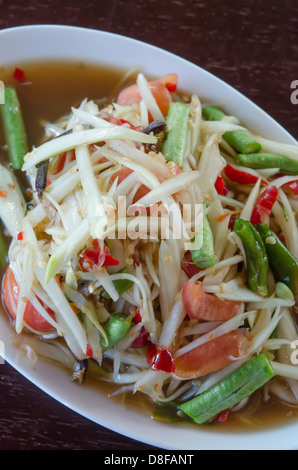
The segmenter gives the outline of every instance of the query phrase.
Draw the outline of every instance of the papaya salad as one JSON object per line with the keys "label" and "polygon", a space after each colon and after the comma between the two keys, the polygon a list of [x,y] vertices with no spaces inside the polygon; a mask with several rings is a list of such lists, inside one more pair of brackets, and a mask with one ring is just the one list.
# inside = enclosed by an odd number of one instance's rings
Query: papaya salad
{"label": "papaya salad", "polygon": [[[298,145],[283,144],[252,133],[236,116],[229,114],[212,103],[202,103],[199,95],[179,93],[177,73],[171,73],[152,82],[139,71],[134,82],[122,88],[111,102],[102,104],[87,98],[55,122],[44,122],[44,140],[39,146],[29,149],[18,96],[14,88],[5,88],[5,104],[0,106],[10,161],[0,165],[0,213],[5,237],[9,239],[8,253],[1,247],[2,263],[5,267],[2,288],[3,304],[15,331],[12,339],[33,363],[40,358],[64,365],[72,381],[82,384],[90,374],[116,386],[112,394],[144,394],[154,405],[153,417],[159,420],[188,422],[199,424],[228,421],[232,414],[248,406],[255,393],[261,393],[260,406],[273,397],[290,407],[298,406],[297,328],[295,318],[295,298],[298,293],[298,242],[297,219],[298,195]],[[27,188],[16,178],[20,171],[26,176]]]}

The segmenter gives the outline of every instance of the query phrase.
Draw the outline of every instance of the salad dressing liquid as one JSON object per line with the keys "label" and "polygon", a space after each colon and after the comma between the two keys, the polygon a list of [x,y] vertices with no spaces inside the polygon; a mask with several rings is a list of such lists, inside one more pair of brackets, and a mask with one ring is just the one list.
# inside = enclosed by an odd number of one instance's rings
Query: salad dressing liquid
{"label": "salad dressing liquid", "polygon": [[[68,114],[71,106],[78,106],[84,98],[99,100],[103,105],[112,101],[116,96],[119,88],[135,81],[137,72],[135,71],[123,82],[123,76],[128,71],[81,63],[42,62],[31,64],[18,64],[18,68],[24,72],[24,81],[21,83],[13,77],[15,67],[9,68],[0,67],[0,78],[6,87],[10,85],[16,88],[20,102],[28,138],[29,148],[40,145],[44,138],[44,129],[42,125],[42,121],[54,122],[62,116]],[[284,405],[274,398],[270,398],[266,403],[261,401],[259,392],[256,392],[247,406],[235,413],[231,413],[226,423],[211,425],[204,425],[204,430],[213,430],[215,425],[216,430],[224,432],[239,430],[255,432],[256,428],[268,428],[278,424],[283,425],[298,418],[298,408]],[[89,377],[81,387],[95,387],[99,392],[111,397],[110,399],[135,411],[144,413],[150,417],[154,407],[149,398],[140,393],[111,396],[116,389],[116,385]],[[2,127],[0,125],[0,146],[2,159],[7,158]],[[26,189],[26,179],[18,172],[22,184]],[[180,426],[178,422],[172,425]]]}

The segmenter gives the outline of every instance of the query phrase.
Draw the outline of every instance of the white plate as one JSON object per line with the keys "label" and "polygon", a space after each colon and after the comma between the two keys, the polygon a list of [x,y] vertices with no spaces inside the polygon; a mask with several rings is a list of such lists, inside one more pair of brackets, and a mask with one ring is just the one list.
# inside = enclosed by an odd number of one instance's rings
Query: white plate
{"label": "white plate", "polygon": [[[203,100],[222,106],[229,112],[238,116],[247,126],[260,135],[287,143],[296,142],[283,128],[253,103],[227,84],[194,64],[156,47],[128,38],[105,32],[68,26],[46,25],[38,25],[13,28],[0,31],[1,65],[11,65],[39,60],[54,59],[76,60],[127,68],[141,65],[145,74],[160,76],[176,71],[179,75],[179,85],[182,89],[196,92]],[[126,436],[151,445],[171,450],[248,449],[285,450],[298,448],[298,422],[263,430],[255,430],[251,432],[231,432],[225,433],[211,428],[205,429],[169,425],[154,421],[136,411],[127,410],[91,388],[77,386],[71,382],[63,371],[48,364],[38,363],[33,368],[19,358],[17,350],[8,342],[12,332],[4,318],[0,315],[0,337],[5,349],[5,360],[39,388],[68,407],[89,419],[103,426]]]}

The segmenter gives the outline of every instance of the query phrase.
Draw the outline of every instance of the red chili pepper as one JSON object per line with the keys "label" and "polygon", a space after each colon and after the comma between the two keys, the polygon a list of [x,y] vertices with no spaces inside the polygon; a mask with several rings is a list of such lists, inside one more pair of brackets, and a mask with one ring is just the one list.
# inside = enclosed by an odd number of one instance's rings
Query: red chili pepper
{"label": "red chili pepper", "polygon": [[118,125],[128,124],[130,128],[130,129],[135,130],[141,132],[145,131],[144,130],[144,127],[140,126],[136,126],[132,125],[129,121],[122,119],[115,118],[114,116],[109,116],[108,121],[113,124]]}
{"label": "red chili pepper", "polygon": [[156,346],[155,344],[151,344],[148,348],[147,353],[147,362],[149,366],[152,370],[158,371],[162,371],[168,373],[173,373],[175,370],[175,363],[173,355],[170,350],[163,346]]}
{"label": "red chili pepper", "polygon": [[190,251],[186,251],[182,260],[181,267],[181,268],[187,276],[189,279],[200,272],[202,270],[196,266],[193,262],[192,258],[191,253]]}
{"label": "red chili pepper", "polygon": [[[291,197],[296,197],[298,194],[298,178],[297,180],[291,181],[286,183],[282,185],[282,189]],[[285,176],[283,175],[278,175],[281,176]]]}
{"label": "red chili pepper", "polygon": [[[228,164],[224,169],[224,172],[227,177],[233,182],[243,185],[250,185],[254,184],[258,181],[259,177],[243,171],[239,170]],[[268,185],[267,181],[261,180],[261,184],[264,185]]]}
{"label": "red chili pepper", "polygon": [[93,357],[93,353],[92,349],[89,344],[87,344],[86,351],[86,355],[92,358]]}
{"label": "red chili pepper", "polygon": [[22,231],[18,233],[17,238],[18,241],[22,241],[24,237],[24,235],[23,231]]}
{"label": "red chili pepper", "polygon": [[269,217],[272,211],[273,206],[277,199],[278,193],[278,189],[274,186],[270,186],[265,189],[258,199],[253,210],[250,221],[253,225],[259,223],[269,223]]}
{"label": "red chili pepper", "polygon": [[228,409],[226,410],[225,410],[220,413],[215,417],[213,421],[221,423],[223,423],[227,421],[229,413],[230,410]]}
{"label": "red chili pepper", "polygon": [[104,260],[102,264],[102,266],[118,266],[120,262],[120,260],[116,258],[113,257],[110,252],[106,246],[105,244],[104,246],[104,256],[105,256]]}
{"label": "red chili pepper", "polygon": [[149,333],[143,325],[142,327],[139,336],[134,340],[130,347],[135,348],[141,348],[147,346],[149,343]]}
{"label": "red chili pepper", "polygon": [[[139,348],[147,346],[149,343],[149,334],[144,326],[142,326],[139,336],[135,339],[131,345],[132,348]],[[140,309],[136,306],[135,313],[135,314],[132,320],[135,324],[142,322],[142,318],[140,313]]]}
{"label": "red chili pepper", "polygon": [[107,246],[104,244],[103,250],[100,249],[99,244],[97,240],[93,240],[92,247],[88,247],[84,252],[79,255],[79,259],[81,266],[83,272],[87,272],[92,270],[95,264],[102,267],[111,266],[115,266],[119,265],[120,260],[113,257],[112,256]]}
{"label": "red chili pepper", "polygon": [[178,82],[178,75],[175,73],[169,73],[157,81],[160,83],[164,85],[170,93],[172,93],[176,91]]}
{"label": "red chili pepper", "polygon": [[13,75],[13,78],[19,82],[19,83],[23,83],[27,80],[25,80],[25,75],[23,70],[18,68],[15,68]]}
{"label": "red chili pepper", "polygon": [[[296,197],[298,194],[298,179],[283,184],[282,187],[282,188],[286,193],[289,197]],[[275,179],[280,178],[286,175],[279,173],[275,175],[274,174],[273,179]]]}
{"label": "red chili pepper", "polygon": [[219,174],[215,183],[215,188],[218,194],[221,195],[226,195],[229,191],[228,187],[226,185],[222,176],[220,175]]}
{"label": "red chili pepper", "polygon": [[142,318],[141,316],[140,309],[137,307],[136,306],[135,313],[135,314],[132,321],[136,324],[138,324],[138,323],[142,322]]}

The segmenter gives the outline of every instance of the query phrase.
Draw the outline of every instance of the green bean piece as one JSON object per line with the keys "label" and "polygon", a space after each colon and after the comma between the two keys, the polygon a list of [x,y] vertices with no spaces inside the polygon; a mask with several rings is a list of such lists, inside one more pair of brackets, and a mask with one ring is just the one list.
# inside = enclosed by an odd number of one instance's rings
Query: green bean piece
{"label": "green bean piece", "polygon": [[268,290],[267,286],[269,263],[264,243],[261,236],[252,224],[248,221],[239,218],[235,221],[233,229],[241,240],[245,251],[246,258],[247,282],[249,289],[253,292],[264,297],[268,295]]}
{"label": "green bean piece", "polygon": [[0,264],[1,268],[5,268],[7,265],[7,260],[8,246],[4,236],[1,231],[0,234]]}
{"label": "green bean piece", "polygon": [[27,137],[21,111],[20,105],[17,94],[14,88],[6,87],[4,93],[5,103],[0,106],[6,142],[8,146],[9,156],[13,169],[21,169],[24,159],[24,157],[28,151]]}
{"label": "green bean piece", "polygon": [[[223,134],[223,139],[233,148],[238,152],[246,154],[251,153],[259,152],[262,148],[260,144],[252,137],[250,133],[245,130],[239,129],[238,130],[228,131]],[[221,110],[214,106],[207,106],[202,108],[202,116],[207,120],[220,121],[226,116]]]}
{"label": "green bean piece", "polygon": [[[214,242],[212,231],[206,215],[203,217],[202,240],[202,246],[195,250],[190,250],[191,252],[192,260],[196,266],[202,269],[206,269],[211,267],[215,265],[216,259],[215,261]],[[195,237],[195,241],[197,237],[201,237],[201,233],[197,233]]]}
{"label": "green bean piece", "polygon": [[121,313],[113,313],[110,317],[106,324],[105,323],[104,329],[107,335],[108,341],[107,346],[103,346],[103,352],[119,343],[127,334],[131,326],[132,320],[131,316],[127,316]]}
{"label": "green bean piece", "polygon": [[282,282],[290,288],[294,295],[294,296],[298,294],[298,261],[296,258],[286,247],[274,232],[270,230],[267,224],[256,224],[255,227],[262,239],[264,243],[268,258],[270,268],[276,281]]}
{"label": "green bean piece", "polygon": [[181,167],[183,166],[187,147],[190,109],[188,104],[180,102],[172,102],[170,104],[167,119],[167,129],[162,149],[162,152],[167,161],[172,161],[176,163]]}
{"label": "green bean piece", "polygon": [[228,131],[224,133],[223,137],[227,143],[237,151],[246,154],[259,152],[262,148],[260,144],[247,132],[243,130],[239,129],[239,130]]}
{"label": "green bean piece", "polygon": [[245,154],[241,153],[235,156],[235,161],[237,165],[239,165],[255,169],[279,168],[282,173],[287,174],[298,174],[298,161],[282,155],[269,153],[255,153]]}
{"label": "green bean piece", "polygon": [[264,354],[260,355],[250,360],[223,380],[213,387],[187,402],[179,406],[179,409],[192,418],[196,423],[201,424],[205,423],[211,420],[221,412],[233,407],[244,399],[252,394],[275,376],[272,366]]}
{"label": "green bean piece", "polygon": [[206,106],[202,108],[202,115],[205,120],[212,121],[221,121],[225,116],[225,114],[218,108],[214,106]]}
{"label": "green bean piece", "polygon": [[[113,281],[113,283],[120,297],[121,296],[122,296],[124,292],[125,292],[130,289],[133,285],[133,281],[126,279],[121,279]],[[110,299],[110,297],[108,293],[104,290],[101,295],[103,297],[107,299]],[[127,268],[125,266],[124,268],[118,271],[117,273],[125,273],[127,272]]]}

